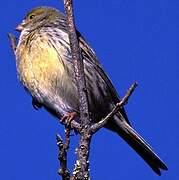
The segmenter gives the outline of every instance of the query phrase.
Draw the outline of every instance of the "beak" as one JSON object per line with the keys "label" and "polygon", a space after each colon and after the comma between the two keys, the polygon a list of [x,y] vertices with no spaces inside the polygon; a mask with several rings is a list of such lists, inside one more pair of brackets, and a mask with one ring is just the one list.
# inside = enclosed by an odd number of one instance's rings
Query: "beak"
{"label": "beak", "polygon": [[22,21],[22,23],[18,25],[17,26],[15,29],[16,31],[20,32],[24,29],[25,21]]}

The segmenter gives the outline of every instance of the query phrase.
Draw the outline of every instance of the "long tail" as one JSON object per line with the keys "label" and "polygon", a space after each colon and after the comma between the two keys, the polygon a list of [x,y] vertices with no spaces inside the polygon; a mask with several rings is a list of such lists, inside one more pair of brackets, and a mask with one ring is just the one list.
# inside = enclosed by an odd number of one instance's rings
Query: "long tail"
{"label": "long tail", "polygon": [[133,148],[146,162],[158,175],[161,175],[160,169],[166,170],[168,169],[166,165],[162,161],[155,153],[150,146],[135,130],[125,121],[120,121],[119,119],[115,120],[115,121],[118,127],[117,128],[117,133]]}

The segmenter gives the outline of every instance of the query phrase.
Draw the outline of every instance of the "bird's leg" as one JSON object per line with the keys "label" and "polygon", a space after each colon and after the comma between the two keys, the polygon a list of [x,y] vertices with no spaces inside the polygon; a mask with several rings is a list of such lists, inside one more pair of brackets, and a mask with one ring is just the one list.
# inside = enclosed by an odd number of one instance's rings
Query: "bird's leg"
{"label": "bird's leg", "polygon": [[73,112],[68,113],[61,118],[62,123],[63,122],[67,122],[66,123],[68,127],[73,119],[74,120],[77,115],[77,113],[75,111]]}

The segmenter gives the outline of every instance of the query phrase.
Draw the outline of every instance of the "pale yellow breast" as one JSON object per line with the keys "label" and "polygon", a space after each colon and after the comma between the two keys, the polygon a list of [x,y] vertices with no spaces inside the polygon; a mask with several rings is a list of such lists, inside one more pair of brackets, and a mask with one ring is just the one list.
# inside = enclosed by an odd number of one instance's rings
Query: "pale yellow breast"
{"label": "pale yellow breast", "polygon": [[48,40],[43,38],[43,40],[39,37],[34,40],[34,42],[30,45],[20,44],[16,53],[16,54],[18,61],[17,65],[19,76],[20,79],[30,92],[35,90],[36,89],[41,90],[45,89],[52,88],[56,82],[64,73],[64,66],[62,62],[59,58],[58,54],[54,48],[48,43],[47,42]]}

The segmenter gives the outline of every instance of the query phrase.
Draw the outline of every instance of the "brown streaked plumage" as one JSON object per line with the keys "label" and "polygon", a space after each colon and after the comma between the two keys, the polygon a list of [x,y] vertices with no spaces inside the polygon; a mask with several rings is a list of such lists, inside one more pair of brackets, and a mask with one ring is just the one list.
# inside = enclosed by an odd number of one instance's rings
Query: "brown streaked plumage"
{"label": "brown streaked plumage", "polygon": [[[74,72],[68,35],[68,30],[64,14],[53,8],[47,7],[38,7],[29,12],[21,24],[17,28],[21,33],[16,52],[16,60],[18,75],[21,82],[31,95],[33,99],[33,104],[35,108],[44,107],[58,118],[60,118],[71,112],[76,112],[77,114],[75,121],[79,119],[78,111],[79,107],[77,88],[75,82]],[[84,64],[89,102],[89,109],[93,122],[98,121],[109,113],[115,105],[120,100],[115,89],[100,64],[94,52],[82,36],[78,33],[80,48],[81,48]],[[121,109],[105,127],[117,133],[139,154],[158,175],[161,174],[160,169],[167,170],[166,166],[154,152],[150,146],[145,141],[131,126],[128,120],[124,109]]]}

